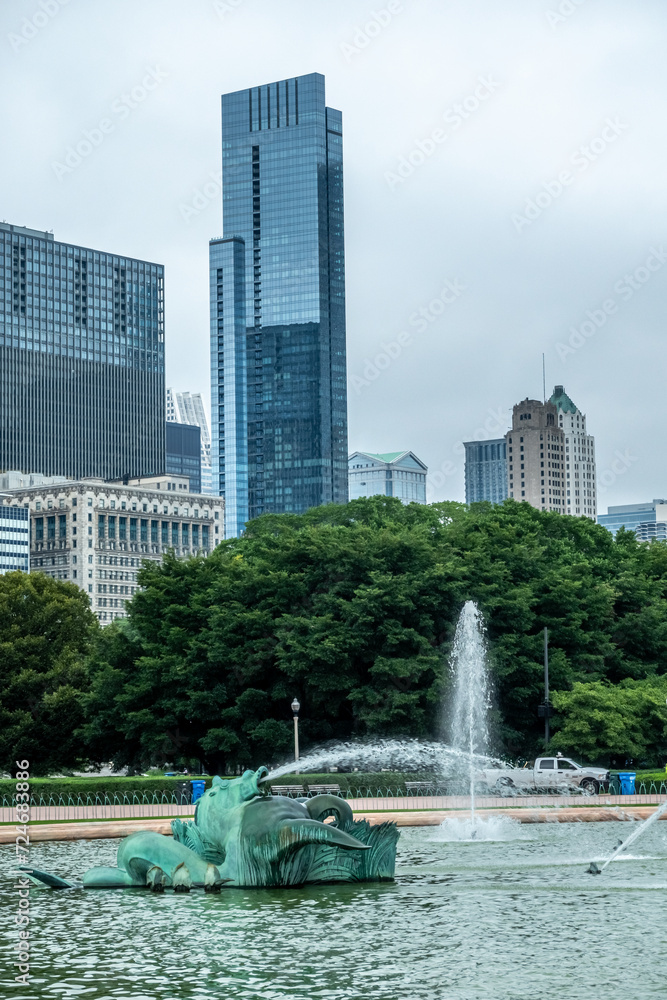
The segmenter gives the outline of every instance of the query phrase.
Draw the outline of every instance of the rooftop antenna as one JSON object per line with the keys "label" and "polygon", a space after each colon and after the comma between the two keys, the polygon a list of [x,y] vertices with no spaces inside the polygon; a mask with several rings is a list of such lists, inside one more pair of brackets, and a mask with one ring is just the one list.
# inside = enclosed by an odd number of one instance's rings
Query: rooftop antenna
{"label": "rooftop antenna", "polygon": [[543,400],[546,404],[546,386],[545,363],[545,355],[543,352],[542,357],[543,381]]}

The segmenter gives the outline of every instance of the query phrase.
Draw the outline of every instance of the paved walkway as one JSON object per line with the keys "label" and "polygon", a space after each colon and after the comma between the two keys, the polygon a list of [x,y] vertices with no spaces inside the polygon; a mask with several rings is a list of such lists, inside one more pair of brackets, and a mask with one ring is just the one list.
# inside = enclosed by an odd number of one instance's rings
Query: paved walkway
{"label": "paved walkway", "polygon": [[[151,830],[165,834],[171,833],[169,818],[153,816],[140,819],[114,820],[99,820],[90,822],[33,823],[29,825],[29,834],[31,842],[44,841],[62,841],[84,839],[119,838],[139,830]],[[647,819],[655,809],[651,806],[641,806],[607,807],[597,805],[559,808],[526,808],[478,809],[478,816],[500,815],[508,816],[523,823],[624,821]],[[399,827],[438,826],[447,818],[468,818],[468,810],[450,809],[444,810],[377,811],[373,812],[355,811],[355,819],[366,819],[373,825],[395,821]],[[14,843],[17,835],[14,825],[0,826],[0,844]],[[660,818],[667,820],[667,813]]]}

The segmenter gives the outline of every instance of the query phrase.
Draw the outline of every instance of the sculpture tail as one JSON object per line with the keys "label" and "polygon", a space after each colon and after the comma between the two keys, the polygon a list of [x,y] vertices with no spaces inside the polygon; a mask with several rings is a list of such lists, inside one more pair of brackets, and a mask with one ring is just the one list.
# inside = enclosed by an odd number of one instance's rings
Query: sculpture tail
{"label": "sculpture tail", "polygon": [[34,868],[22,867],[19,869],[24,872],[29,879],[36,885],[44,885],[54,888],[81,888],[82,884],[79,882],[70,881],[63,879],[58,876]]}
{"label": "sculpture tail", "polygon": [[369,848],[355,837],[332,825],[323,823],[313,819],[297,819],[283,821],[280,825],[280,838],[281,846],[288,846],[314,844],[328,844],[351,850],[365,850]]}

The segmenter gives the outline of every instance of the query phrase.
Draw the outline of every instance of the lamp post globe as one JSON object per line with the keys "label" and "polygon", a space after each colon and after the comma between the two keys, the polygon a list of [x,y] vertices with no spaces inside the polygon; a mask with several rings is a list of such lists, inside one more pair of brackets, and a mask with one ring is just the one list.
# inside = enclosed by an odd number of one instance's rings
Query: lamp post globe
{"label": "lamp post globe", "polygon": [[295,716],[299,716],[298,715],[300,708],[300,702],[295,697],[291,704],[291,708]]}

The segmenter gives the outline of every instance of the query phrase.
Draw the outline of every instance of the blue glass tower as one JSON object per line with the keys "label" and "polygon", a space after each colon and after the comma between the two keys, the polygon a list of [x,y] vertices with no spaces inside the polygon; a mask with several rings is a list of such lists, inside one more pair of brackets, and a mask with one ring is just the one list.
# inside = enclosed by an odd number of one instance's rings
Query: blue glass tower
{"label": "blue glass tower", "polygon": [[266,512],[300,512],[322,503],[347,501],[347,428],[342,139],[342,114],[325,106],[324,76],[313,74],[222,96],[223,194],[223,237],[210,244],[212,417],[212,457],[214,489],[227,499],[227,537],[239,534],[245,521]]}

